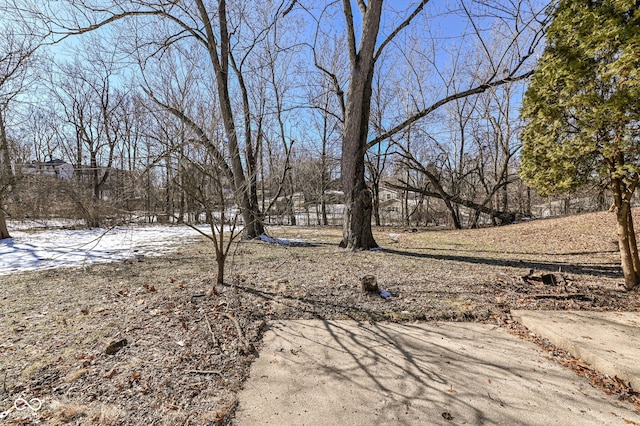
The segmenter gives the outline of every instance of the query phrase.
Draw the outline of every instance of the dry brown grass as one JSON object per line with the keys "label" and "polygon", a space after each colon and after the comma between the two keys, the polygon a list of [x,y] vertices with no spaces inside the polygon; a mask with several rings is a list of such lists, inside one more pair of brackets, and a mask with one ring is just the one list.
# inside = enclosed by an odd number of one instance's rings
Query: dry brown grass
{"label": "dry brown grass", "polygon": [[[0,382],[0,412],[10,408],[17,397],[42,399],[43,405],[39,411],[10,411],[6,420],[18,423],[94,425],[129,424],[228,424],[235,407],[235,394],[242,385],[255,354],[241,342],[237,325],[246,339],[258,345],[265,321],[275,318],[353,318],[361,320],[469,320],[509,324],[511,309],[560,309],[637,310],[640,306],[638,292],[626,293],[620,287],[621,281],[613,214],[596,213],[480,230],[406,232],[402,229],[376,229],[375,234],[382,251],[348,252],[336,247],[341,235],[340,229],[269,228],[274,237],[303,239],[313,244],[307,247],[285,247],[253,241],[238,243],[228,265],[229,284],[217,287],[215,295],[200,297],[213,287],[215,268],[212,248],[206,241],[180,246],[166,256],[145,258],[144,262],[117,262],[78,269],[59,269],[0,277]],[[558,286],[530,285],[519,279],[530,270],[556,272],[561,269],[568,282]],[[376,275],[380,287],[395,294],[389,301],[359,290],[361,276]],[[128,345],[114,355],[104,354],[108,344],[126,338]]]}

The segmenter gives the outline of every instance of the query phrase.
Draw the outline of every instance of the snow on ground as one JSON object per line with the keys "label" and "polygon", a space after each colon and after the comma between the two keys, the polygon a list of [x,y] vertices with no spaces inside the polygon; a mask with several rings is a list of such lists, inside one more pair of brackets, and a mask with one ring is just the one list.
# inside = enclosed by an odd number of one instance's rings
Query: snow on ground
{"label": "snow on ground", "polygon": [[[97,262],[108,262],[130,258],[135,259],[144,256],[160,255],[169,251],[177,245],[199,237],[200,233],[186,226],[142,226],[118,227],[111,229],[73,230],[58,229],[52,230],[39,230],[32,232],[17,230],[9,224],[9,229],[13,238],[0,241],[0,275],[6,275],[16,272],[63,267],[80,266]],[[210,229],[207,225],[200,228],[206,234]]]}

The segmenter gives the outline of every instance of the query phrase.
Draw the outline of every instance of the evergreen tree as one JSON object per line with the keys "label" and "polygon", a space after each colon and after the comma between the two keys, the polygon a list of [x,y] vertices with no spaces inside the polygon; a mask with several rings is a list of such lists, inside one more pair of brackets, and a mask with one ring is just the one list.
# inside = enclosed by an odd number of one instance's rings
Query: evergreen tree
{"label": "evergreen tree", "polygon": [[522,114],[527,123],[522,134],[523,145],[521,175],[528,184],[537,188],[544,194],[563,192],[577,187],[596,176],[604,177],[611,189],[615,205],[620,252],[626,288],[630,290],[640,282],[640,264],[630,206],[630,201],[638,183],[640,167],[640,3],[635,0],[560,0],[547,33],[547,45],[523,101]]}

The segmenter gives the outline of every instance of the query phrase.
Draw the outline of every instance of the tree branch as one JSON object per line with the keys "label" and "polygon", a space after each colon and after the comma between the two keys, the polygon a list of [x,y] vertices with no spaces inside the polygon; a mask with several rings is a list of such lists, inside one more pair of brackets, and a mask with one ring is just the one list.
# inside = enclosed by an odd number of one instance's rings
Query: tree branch
{"label": "tree branch", "polygon": [[177,17],[163,10],[145,10],[141,11],[127,11],[120,13],[114,14],[103,20],[87,26],[78,28],[64,28],[67,31],[61,32],[52,31],[52,34],[62,35],[61,39],[55,41],[54,44],[58,43],[71,36],[84,34],[98,29],[112,23],[128,17],[151,16],[162,16],[176,23],[200,42],[206,45],[207,40],[203,38],[201,34]]}
{"label": "tree branch", "polygon": [[290,13],[296,4],[298,0],[293,0],[289,6],[288,6],[286,10],[284,10],[281,16],[284,18],[288,13]]}
{"label": "tree branch", "polygon": [[363,16],[366,15],[367,11],[367,6],[364,1],[365,0],[357,0],[357,3],[360,10]]}
{"label": "tree branch", "polygon": [[355,69],[355,65],[357,57],[356,41],[354,25],[353,16],[350,0],[343,0],[344,12],[346,28],[347,35],[348,41],[348,46],[349,56],[351,64],[351,69]]}
{"label": "tree branch", "polygon": [[207,136],[203,129],[199,126],[189,117],[182,111],[164,103],[157,98],[150,90],[143,88],[143,90],[149,97],[152,101],[180,120],[195,132],[214,158],[216,162],[222,169],[225,175],[233,185],[235,185],[235,181],[233,173],[230,167],[226,162],[222,153],[211,141]]}
{"label": "tree branch", "polygon": [[374,61],[377,61],[379,57],[384,49],[403,29],[407,27],[416,16],[422,11],[424,7],[430,0],[422,0],[410,15],[381,43],[376,52],[374,56]]}
{"label": "tree branch", "polygon": [[418,112],[399,124],[368,142],[366,148],[368,149],[396,134],[405,129],[415,122],[428,115],[440,107],[452,101],[473,95],[482,93],[491,88],[528,78],[534,73],[530,71],[515,77],[511,76],[498,80],[480,85],[480,86],[450,95],[439,100],[428,107]]}
{"label": "tree branch", "polygon": [[[482,204],[477,203],[471,200],[464,199],[458,195],[449,194],[445,192],[431,191],[425,188],[417,188],[410,185],[406,182],[400,180],[401,185],[394,184],[389,182],[385,182],[386,185],[392,189],[403,190],[421,194],[430,197],[438,198],[452,203],[457,204],[502,220],[505,223],[513,222],[514,218],[512,213],[493,209]],[[502,186],[509,182],[505,182]]]}

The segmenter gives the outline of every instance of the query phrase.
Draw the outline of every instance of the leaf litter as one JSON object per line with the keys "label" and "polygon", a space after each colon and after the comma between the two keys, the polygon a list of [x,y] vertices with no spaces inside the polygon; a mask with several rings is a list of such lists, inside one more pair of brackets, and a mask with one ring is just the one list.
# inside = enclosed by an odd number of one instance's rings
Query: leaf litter
{"label": "leaf litter", "polygon": [[[622,291],[613,215],[601,213],[534,221],[505,227],[479,230],[406,232],[397,228],[376,228],[375,236],[383,251],[348,252],[337,247],[342,232],[336,228],[272,228],[270,236],[309,242],[308,246],[290,247],[245,240],[234,247],[227,268],[228,283],[216,286],[213,249],[204,239],[174,246],[160,257],[147,256],[141,261],[128,259],[85,266],[19,273],[2,277],[0,324],[0,410],[12,424],[129,425],[157,424],[232,425],[238,394],[260,347],[262,334],[272,319],[353,319],[363,321],[474,321],[496,324],[547,348],[548,355],[590,379],[592,384],[637,404],[637,393],[622,383],[601,374],[530,333],[511,319],[511,309],[600,310],[637,311],[640,307],[639,293]],[[394,295],[387,300],[361,290],[361,278],[368,275],[375,276],[380,286]],[[17,398],[43,401],[39,410],[10,410]],[[554,273],[554,279],[531,279]]]}

